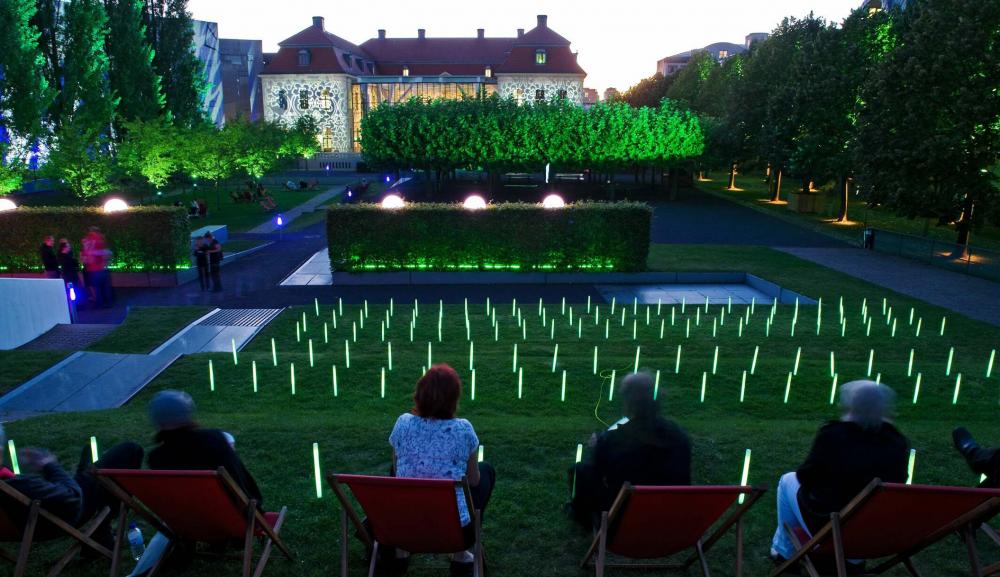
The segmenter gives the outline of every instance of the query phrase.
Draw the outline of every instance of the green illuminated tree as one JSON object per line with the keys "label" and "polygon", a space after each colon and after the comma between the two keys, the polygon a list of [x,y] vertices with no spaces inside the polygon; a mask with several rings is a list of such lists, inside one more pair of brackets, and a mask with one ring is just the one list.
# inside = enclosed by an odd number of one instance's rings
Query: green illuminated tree
{"label": "green illuminated tree", "polygon": [[[61,0],[35,0],[37,10],[31,21],[32,25],[40,32],[39,45],[41,54],[43,58],[42,74],[49,86],[55,89],[61,85],[62,71],[62,51],[64,39],[63,31],[64,25],[64,14]],[[57,127],[62,117],[61,110],[62,100],[56,92],[54,100],[50,103],[46,112],[46,121],[53,126]]]}
{"label": "green illuminated tree", "polygon": [[672,82],[666,92],[666,97],[676,101],[682,101],[692,108],[699,101],[712,73],[719,65],[712,53],[705,51],[696,51],[691,57],[686,66],[676,73]]}
{"label": "green illuminated tree", "polygon": [[58,179],[77,197],[87,199],[106,193],[112,188],[111,180],[115,169],[111,157],[106,151],[106,143],[99,140],[95,142],[91,134],[75,129],[74,122],[64,123],[56,133],[53,147],[50,152],[47,164],[43,167],[43,173]]}
{"label": "green illuminated tree", "polygon": [[161,188],[166,185],[170,177],[180,169],[180,160],[178,156],[180,132],[163,119],[159,118],[147,121],[136,120],[123,123],[125,136],[117,149],[117,161],[120,169],[132,178],[143,178],[151,188]]}
{"label": "green illuminated tree", "polygon": [[108,16],[109,30],[107,41],[110,86],[119,98],[118,115],[122,120],[150,120],[160,116],[165,102],[158,77],[153,69],[154,54],[147,37],[142,17],[142,2],[138,0],[104,0]]}
{"label": "green illuminated tree", "polygon": [[187,9],[187,0],[146,0],[145,8],[146,29],[150,44],[154,51],[153,68],[160,78],[165,98],[165,105],[174,122],[182,126],[191,127],[200,123],[204,117],[202,106],[206,84],[203,74],[203,65],[198,59],[192,46],[194,35],[191,16]]}
{"label": "green illuminated tree", "polygon": [[107,17],[103,6],[99,0],[75,0],[66,6],[64,77],[61,97],[63,101],[61,125],[82,136],[94,140],[107,136],[113,121],[118,101],[109,84],[109,62],[105,47],[108,28]]}

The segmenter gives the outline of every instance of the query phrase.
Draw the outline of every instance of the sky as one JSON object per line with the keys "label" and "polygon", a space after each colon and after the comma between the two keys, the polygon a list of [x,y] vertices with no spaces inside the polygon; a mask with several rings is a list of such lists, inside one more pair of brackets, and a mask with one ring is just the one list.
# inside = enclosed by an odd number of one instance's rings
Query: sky
{"label": "sky", "polygon": [[358,45],[377,34],[377,29],[385,28],[389,37],[416,37],[418,28],[424,28],[428,37],[475,36],[477,28],[485,28],[487,36],[515,37],[517,28],[533,29],[537,14],[548,14],[548,26],[571,41],[581,66],[588,72],[585,85],[603,92],[608,86],[622,90],[655,73],[657,59],[719,41],[742,43],[749,32],[769,32],[786,16],[806,16],[810,11],[831,21],[841,22],[862,0],[567,0],[507,0],[486,2],[473,0],[374,0],[366,1],[266,0],[189,0],[189,9],[196,19],[218,22],[220,38],[262,39],[265,52],[277,51],[277,43],[310,25],[312,16],[324,16],[327,30]]}

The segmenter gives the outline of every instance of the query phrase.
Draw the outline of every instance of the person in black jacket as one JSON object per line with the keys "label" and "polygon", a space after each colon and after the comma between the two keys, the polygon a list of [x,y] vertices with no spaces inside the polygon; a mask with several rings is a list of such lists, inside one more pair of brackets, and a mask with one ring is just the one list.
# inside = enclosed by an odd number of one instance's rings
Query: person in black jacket
{"label": "person in black jacket", "polygon": [[959,427],[953,430],[953,441],[956,448],[965,459],[973,472],[986,477],[980,484],[985,488],[1000,488],[1000,448],[984,448],[979,445],[969,431],[964,427]]}
{"label": "person in black jacket", "polygon": [[590,444],[593,449],[591,458],[570,468],[571,510],[575,519],[584,524],[594,523],[596,514],[608,510],[625,482],[640,485],[691,485],[691,443],[685,431],[675,423],[661,417],[659,405],[654,396],[654,382],[649,372],[632,373],[621,380],[620,391],[626,417],[602,433],[591,437]]}
{"label": "person in black jacket", "polygon": [[71,245],[64,241],[60,243],[58,250],[58,258],[59,266],[64,283],[68,284],[72,283],[79,291],[83,286],[80,280],[80,267],[79,262],[73,254]]}
{"label": "person in black jacket", "polygon": [[51,234],[44,237],[44,238],[39,250],[40,257],[43,266],[45,278],[56,279],[60,278],[60,268],[54,247],[55,239]]}
{"label": "person in black jacket", "polygon": [[796,471],[782,475],[777,490],[778,526],[772,541],[771,555],[777,562],[788,558],[795,552],[785,525],[802,528],[810,535],[829,522],[830,514],[841,510],[875,478],[887,482],[902,483],[906,481],[909,443],[889,420],[895,395],[890,388],[872,381],[853,381],[841,386],[840,397],[844,415],[840,420],[827,422],[819,431],[804,463]]}
{"label": "person in black jacket", "polygon": [[206,251],[206,245],[204,237],[198,237],[196,240],[196,245],[193,252],[196,262],[199,284],[202,291],[210,290],[208,255]]}

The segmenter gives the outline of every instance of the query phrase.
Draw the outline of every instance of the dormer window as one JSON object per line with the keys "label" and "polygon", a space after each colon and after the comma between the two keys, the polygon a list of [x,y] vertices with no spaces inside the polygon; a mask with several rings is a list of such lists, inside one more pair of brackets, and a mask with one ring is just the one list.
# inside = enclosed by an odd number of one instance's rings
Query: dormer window
{"label": "dormer window", "polygon": [[309,66],[311,59],[310,52],[306,49],[298,50],[298,66]]}
{"label": "dormer window", "polygon": [[546,51],[543,49],[538,49],[535,53],[535,59],[536,65],[546,65]]}
{"label": "dormer window", "polygon": [[404,77],[408,77],[410,72],[408,66],[404,66],[402,70],[402,74]]}
{"label": "dormer window", "polygon": [[490,78],[492,77],[492,68],[488,66],[485,70],[485,77]]}

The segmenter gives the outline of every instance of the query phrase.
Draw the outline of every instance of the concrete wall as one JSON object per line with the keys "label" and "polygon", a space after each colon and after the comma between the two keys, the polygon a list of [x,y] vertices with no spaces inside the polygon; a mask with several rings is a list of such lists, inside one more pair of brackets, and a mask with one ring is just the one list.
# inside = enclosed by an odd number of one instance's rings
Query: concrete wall
{"label": "concrete wall", "polygon": [[12,349],[30,341],[49,330],[57,324],[70,324],[69,309],[63,281],[59,279],[42,279],[0,278],[0,350]]}

